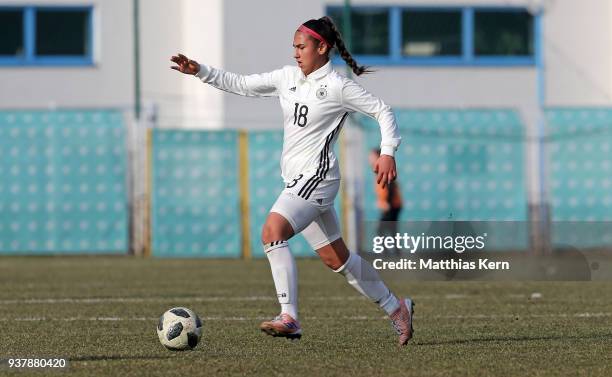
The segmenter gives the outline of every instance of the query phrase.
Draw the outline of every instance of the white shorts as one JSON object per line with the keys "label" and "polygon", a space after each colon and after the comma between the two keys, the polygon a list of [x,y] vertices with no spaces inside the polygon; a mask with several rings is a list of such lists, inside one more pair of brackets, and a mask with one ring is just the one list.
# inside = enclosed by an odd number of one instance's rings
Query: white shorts
{"label": "white shorts", "polygon": [[301,233],[313,249],[316,250],[331,243],[341,237],[339,224],[334,207],[334,200],[338,191],[340,180],[333,180],[316,182],[305,179],[299,179],[290,182],[280,195],[270,211],[281,214],[291,225],[295,234]]}

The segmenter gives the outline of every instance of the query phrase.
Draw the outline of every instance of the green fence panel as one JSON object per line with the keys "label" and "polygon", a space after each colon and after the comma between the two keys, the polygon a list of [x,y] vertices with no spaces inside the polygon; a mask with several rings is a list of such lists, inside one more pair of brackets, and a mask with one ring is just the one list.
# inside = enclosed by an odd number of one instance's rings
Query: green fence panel
{"label": "green fence panel", "polygon": [[[524,133],[523,126],[516,112],[509,110],[398,110],[396,116],[402,138],[402,143],[396,156],[398,168],[398,180],[403,200],[403,210],[399,220],[408,221],[527,221],[527,203],[524,164]],[[364,199],[364,220],[377,220],[380,212],[376,207],[374,176],[369,166],[364,166],[366,180]],[[523,230],[505,237],[498,237],[487,247],[498,248],[526,249],[528,242],[527,226]],[[360,117],[359,121],[364,128],[367,149],[379,147],[380,142],[380,132],[378,124],[370,118]]]}
{"label": "green fence panel", "polygon": [[153,130],[152,193],[152,255],[163,257],[188,257],[237,258],[241,256],[241,236],[239,184],[238,135],[236,131],[213,131]]}
{"label": "green fence panel", "polygon": [[[607,222],[612,224],[612,109],[600,108],[552,108],[545,112],[547,125],[550,190],[553,243],[571,245],[582,247],[612,245],[612,231],[601,231],[612,227],[599,224],[587,227],[584,222]],[[570,228],[578,231],[567,231],[569,226],[563,222],[573,222],[577,225]]]}
{"label": "green fence panel", "polygon": [[0,204],[0,254],[39,254],[126,253],[128,248],[128,219],[126,177],[126,130],[121,112],[109,110],[86,111],[0,111]]}

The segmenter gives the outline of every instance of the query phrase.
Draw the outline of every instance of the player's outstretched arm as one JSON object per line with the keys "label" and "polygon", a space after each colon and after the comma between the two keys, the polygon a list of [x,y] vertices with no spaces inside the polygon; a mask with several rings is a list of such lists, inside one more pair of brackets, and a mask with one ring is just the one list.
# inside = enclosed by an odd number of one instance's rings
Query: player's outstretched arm
{"label": "player's outstretched arm", "polygon": [[171,61],[177,65],[171,67],[171,68],[185,74],[192,75],[196,75],[200,70],[200,64],[196,61],[188,58],[182,54],[179,53],[175,56],[171,56]]}
{"label": "player's outstretched arm", "polygon": [[283,70],[281,69],[267,73],[247,75],[243,75],[224,71],[204,64],[200,64],[196,61],[188,58],[180,53],[170,59],[177,65],[170,67],[173,69],[188,75],[194,75],[202,81],[216,88],[232,93],[245,96],[268,97],[273,96],[277,96],[277,88],[279,84],[283,79]]}

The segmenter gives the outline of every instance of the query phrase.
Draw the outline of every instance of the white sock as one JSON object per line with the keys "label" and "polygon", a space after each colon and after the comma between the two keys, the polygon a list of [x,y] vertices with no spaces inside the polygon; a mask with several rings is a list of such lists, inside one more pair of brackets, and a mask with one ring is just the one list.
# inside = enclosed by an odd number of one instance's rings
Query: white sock
{"label": "white sock", "polygon": [[281,313],[286,313],[297,320],[298,318],[297,293],[297,270],[295,260],[288,246],[287,241],[275,241],[264,246],[264,250],[269,261],[274,282],[277,293],[277,297],[281,307]]}
{"label": "white sock", "polygon": [[391,292],[380,278],[376,270],[367,262],[362,259],[358,254],[351,252],[348,259],[345,264],[335,271],[345,276],[349,284],[353,286],[356,290],[376,303],[389,315],[396,311],[400,306],[399,299]]}

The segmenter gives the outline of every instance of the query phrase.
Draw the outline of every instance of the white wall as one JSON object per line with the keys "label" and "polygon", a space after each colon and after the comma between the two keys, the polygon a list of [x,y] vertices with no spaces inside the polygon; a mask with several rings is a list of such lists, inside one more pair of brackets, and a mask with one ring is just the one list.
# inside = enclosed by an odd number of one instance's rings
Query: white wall
{"label": "white wall", "polygon": [[170,69],[173,64],[170,60],[171,56],[181,53],[197,61],[217,66],[223,66],[223,0],[210,0],[205,2],[197,0],[170,1],[166,0],[140,0],[142,5],[141,14],[141,48],[143,101],[146,105],[157,104],[159,118],[158,126],[166,128],[223,128],[223,96],[219,95],[219,91],[201,83],[195,78]]}
{"label": "white wall", "polygon": [[141,84],[142,98],[144,105],[155,104],[159,107],[160,115],[167,125],[178,126],[182,124],[183,116],[182,102],[184,98],[183,87],[184,83],[180,74],[170,68],[172,64],[170,57],[180,51],[184,50],[185,42],[182,37],[184,33],[181,26],[184,4],[180,1],[154,0],[140,0],[141,6],[140,15]]}
{"label": "white wall", "polygon": [[[37,0],[35,5],[93,5],[95,9],[94,32],[99,43],[97,47],[94,67],[14,67],[0,66],[0,108],[8,109],[63,107],[75,108],[90,107],[94,108],[107,107],[125,107],[133,103],[133,70],[132,7],[130,1],[120,0],[90,0],[86,1],[70,0]],[[0,5],[19,5],[23,3],[12,1],[0,1]]]}
{"label": "white wall", "polygon": [[[182,17],[182,24],[184,48],[185,54],[192,59],[221,68],[224,64],[223,52],[225,47],[224,45],[223,26],[225,22],[225,17],[232,13],[225,11],[225,5],[223,0],[209,0],[205,2],[200,0],[183,0],[184,6]],[[188,128],[224,128],[223,117],[225,110],[223,99],[218,90],[202,83],[195,78],[183,76],[183,94],[185,98],[183,105],[185,120],[184,126]]]}
{"label": "white wall", "polygon": [[612,106],[612,3],[608,0],[587,0],[583,1],[559,0],[550,4],[544,22],[544,34],[547,104],[551,106],[575,106],[579,105],[590,106]]}

